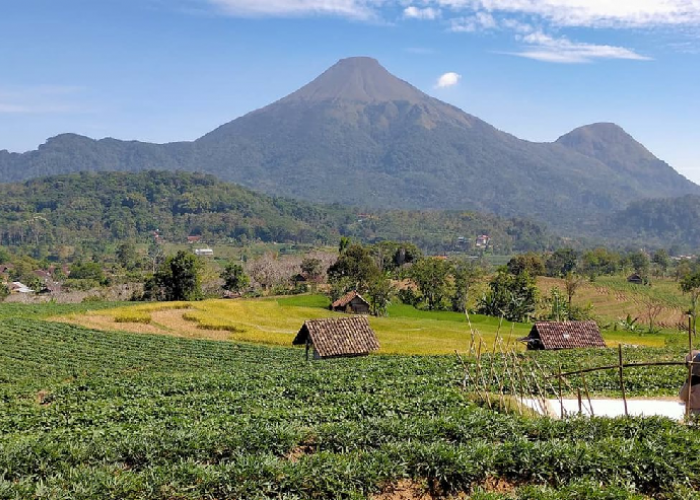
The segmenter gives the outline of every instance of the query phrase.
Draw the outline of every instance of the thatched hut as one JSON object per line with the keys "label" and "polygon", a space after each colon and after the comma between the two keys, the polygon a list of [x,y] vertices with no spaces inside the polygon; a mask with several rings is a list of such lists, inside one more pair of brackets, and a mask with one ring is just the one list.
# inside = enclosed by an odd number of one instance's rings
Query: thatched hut
{"label": "thatched hut", "polygon": [[529,336],[518,340],[527,344],[528,350],[555,350],[581,348],[606,347],[598,326],[595,321],[571,321],[569,322],[539,322],[534,325],[530,332]]}
{"label": "thatched hut", "polygon": [[336,312],[342,312],[350,314],[361,314],[365,315],[370,313],[370,305],[368,301],[363,298],[360,294],[355,291],[351,291],[331,304],[330,309]]}
{"label": "thatched hut", "polygon": [[293,345],[305,345],[307,360],[309,356],[309,351],[313,349],[313,359],[318,359],[338,357],[351,357],[367,355],[371,352],[379,349],[379,344],[375,333],[370,326],[366,317],[359,316],[356,317],[307,320],[301,328],[293,341]]}

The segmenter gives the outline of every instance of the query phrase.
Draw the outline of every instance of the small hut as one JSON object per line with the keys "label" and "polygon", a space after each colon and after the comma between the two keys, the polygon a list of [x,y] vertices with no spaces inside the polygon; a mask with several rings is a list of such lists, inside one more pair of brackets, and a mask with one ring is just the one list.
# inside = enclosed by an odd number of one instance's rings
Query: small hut
{"label": "small hut", "polygon": [[635,273],[627,277],[627,282],[630,283],[639,285],[643,285],[645,282],[642,276],[641,276],[637,273]]}
{"label": "small hut", "polygon": [[595,321],[582,321],[580,322],[572,321],[570,322],[539,322],[534,325],[528,337],[523,338],[518,340],[527,344],[527,350],[554,350],[583,348],[606,347],[598,326]]}
{"label": "small hut", "polygon": [[353,357],[367,355],[371,352],[379,349],[379,344],[374,331],[372,330],[366,317],[350,317],[348,318],[336,318],[309,320],[305,322],[293,341],[293,345],[305,345],[307,360],[309,356],[309,350],[313,348],[313,359],[320,359],[338,357]]}
{"label": "small hut", "polygon": [[370,304],[359,294],[355,291],[348,292],[349,293],[332,303],[330,309],[337,312],[342,312],[350,314],[361,314],[365,315],[370,313]]}

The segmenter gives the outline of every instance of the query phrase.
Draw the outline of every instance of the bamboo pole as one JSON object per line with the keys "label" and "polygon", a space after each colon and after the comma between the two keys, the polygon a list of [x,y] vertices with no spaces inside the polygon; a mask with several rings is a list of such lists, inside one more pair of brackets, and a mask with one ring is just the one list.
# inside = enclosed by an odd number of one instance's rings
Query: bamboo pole
{"label": "bamboo pole", "polygon": [[622,394],[625,412],[625,416],[629,416],[626,396],[624,384],[623,356],[622,353],[622,345],[618,343],[619,370],[620,387]]}
{"label": "bamboo pole", "polygon": [[591,400],[586,379],[584,374],[581,374],[582,382],[583,382],[584,388],[589,405],[590,413],[591,417],[594,417],[594,411]]}
{"label": "bamboo pole", "polygon": [[578,410],[579,415],[580,417],[583,413],[582,401],[582,397],[580,388],[577,388]]}
{"label": "bamboo pole", "polygon": [[561,413],[560,414],[560,418],[564,418],[565,414],[564,407],[562,389],[562,373],[561,364],[559,364],[558,371],[558,395],[560,406]]}
{"label": "bamboo pole", "polygon": [[692,321],[689,317],[689,322],[688,339],[690,364],[688,366],[688,379],[687,381],[688,389],[685,413],[688,420],[691,408],[690,403],[692,388],[692,373],[693,369],[692,342]]}

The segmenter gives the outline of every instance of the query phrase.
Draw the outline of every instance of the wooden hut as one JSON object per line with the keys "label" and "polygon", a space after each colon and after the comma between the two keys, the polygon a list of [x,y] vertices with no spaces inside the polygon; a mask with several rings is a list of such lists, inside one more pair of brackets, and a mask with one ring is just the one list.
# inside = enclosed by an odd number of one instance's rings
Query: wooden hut
{"label": "wooden hut", "polygon": [[313,349],[313,359],[318,359],[338,357],[351,357],[367,355],[371,352],[379,349],[379,344],[374,331],[372,330],[366,317],[357,317],[320,319],[306,321],[293,341],[293,345],[305,345],[307,360],[309,356],[309,351]]}
{"label": "wooden hut", "polygon": [[579,322],[573,321],[571,322],[539,322],[534,325],[528,337],[523,338],[518,340],[526,343],[528,350],[555,350],[581,348],[606,347],[598,326],[595,321],[585,321]]}
{"label": "wooden hut", "polygon": [[639,285],[643,285],[645,282],[642,276],[641,276],[637,273],[631,274],[633,275],[628,276],[627,281],[630,283]]}
{"label": "wooden hut", "polygon": [[355,291],[348,292],[349,293],[332,303],[330,309],[337,312],[342,312],[350,314],[361,314],[365,315],[370,313],[370,304],[359,294]]}

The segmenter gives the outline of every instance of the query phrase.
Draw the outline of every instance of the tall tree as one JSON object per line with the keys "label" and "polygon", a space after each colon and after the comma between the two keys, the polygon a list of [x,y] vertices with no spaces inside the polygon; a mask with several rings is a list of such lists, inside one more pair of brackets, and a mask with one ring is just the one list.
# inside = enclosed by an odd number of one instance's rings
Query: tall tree
{"label": "tall tree", "polygon": [[220,276],[224,281],[223,289],[235,293],[239,293],[243,290],[248,287],[250,283],[250,279],[240,264],[232,263],[228,263],[225,267]]}
{"label": "tall tree", "polygon": [[576,271],[578,260],[578,254],[573,248],[563,248],[557,250],[548,257],[546,264],[547,275],[554,277],[562,277],[571,272]]}
{"label": "tall tree", "polygon": [[572,321],[572,310],[573,312],[572,304],[573,298],[579,289],[584,283],[585,279],[579,275],[573,272],[568,272],[564,278],[565,282],[565,289],[567,294],[568,314],[568,319]]}
{"label": "tall tree", "polygon": [[696,328],[697,314],[698,301],[700,297],[700,270],[693,273],[687,275],[680,281],[680,287],[683,292],[690,294],[691,302],[691,307],[689,311],[694,336],[697,334]]}
{"label": "tall tree", "polygon": [[489,284],[489,291],[479,300],[478,311],[482,314],[504,318],[509,321],[522,322],[528,319],[535,311],[539,292],[535,284],[535,280],[525,272],[518,275],[514,275],[501,268]]}
{"label": "tall tree", "polygon": [[370,281],[380,272],[368,249],[358,244],[350,244],[339,256],[337,261],[329,267],[328,272],[329,281],[331,284],[345,280],[358,292],[363,293],[367,290]]}
{"label": "tall tree", "polygon": [[448,284],[448,278],[452,271],[452,265],[447,261],[429,257],[420,260],[412,266],[410,273],[411,278],[415,283],[422,295],[423,299],[429,310],[439,309],[443,307],[443,300],[449,295]]}
{"label": "tall tree", "polygon": [[203,297],[201,286],[201,275],[203,267],[203,263],[198,257],[191,253],[183,251],[178,251],[176,255],[168,257],[155,274],[154,277],[156,286],[160,289],[164,299],[170,301],[184,301],[201,300]]}

